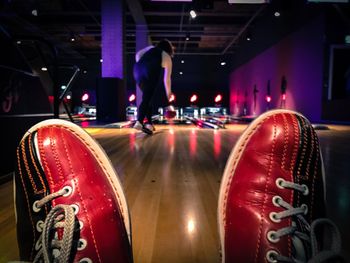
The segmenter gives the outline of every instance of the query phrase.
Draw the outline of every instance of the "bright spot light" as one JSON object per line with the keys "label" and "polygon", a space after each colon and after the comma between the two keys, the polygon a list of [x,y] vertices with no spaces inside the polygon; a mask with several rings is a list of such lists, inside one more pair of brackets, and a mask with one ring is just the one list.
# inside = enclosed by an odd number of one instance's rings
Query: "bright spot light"
{"label": "bright spot light", "polygon": [[266,96],[266,100],[267,102],[271,102],[271,96]]}
{"label": "bright spot light", "polygon": [[195,228],[195,223],[193,219],[189,219],[187,225],[188,234],[189,232],[190,234],[194,232]]}
{"label": "bright spot light", "polygon": [[282,100],[286,100],[286,94],[282,94]]}
{"label": "bright spot light", "polygon": [[178,73],[181,75],[183,75],[183,72],[181,71]]}
{"label": "bright spot light", "polygon": [[175,100],[175,95],[173,93],[170,97],[169,102],[171,102]]}
{"label": "bright spot light", "polygon": [[195,11],[193,10],[190,11],[191,18],[194,18],[192,19],[196,18],[197,15]]}
{"label": "bright spot light", "polygon": [[65,85],[62,85],[61,88],[63,90],[67,88]]}
{"label": "bright spot light", "polygon": [[222,97],[219,93],[215,98],[215,102],[217,103],[221,101],[222,99]]}
{"label": "bright spot light", "polygon": [[184,60],[181,60],[181,63],[184,64]]}
{"label": "bright spot light", "polygon": [[66,97],[69,101],[71,99],[71,95],[67,95]]}
{"label": "bright spot light", "polygon": [[46,67],[42,67],[41,70],[43,71],[47,71],[47,68]]}
{"label": "bright spot light", "polygon": [[86,93],[84,94],[83,95],[81,99],[83,101],[87,101],[89,99],[89,95]]}
{"label": "bright spot light", "polygon": [[280,12],[276,11],[274,14],[275,17],[279,17],[280,16]]}
{"label": "bright spot light", "polygon": [[101,64],[103,61],[103,59],[100,59]]}
{"label": "bright spot light", "polygon": [[226,62],[224,61],[219,64],[222,66],[226,65]]}
{"label": "bright spot light", "polygon": [[194,102],[197,101],[198,98],[196,94],[195,94],[191,96],[190,101],[190,102]]}
{"label": "bright spot light", "polygon": [[130,94],[129,101],[130,102],[131,102],[135,101],[136,97],[133,93],[131,96]]}

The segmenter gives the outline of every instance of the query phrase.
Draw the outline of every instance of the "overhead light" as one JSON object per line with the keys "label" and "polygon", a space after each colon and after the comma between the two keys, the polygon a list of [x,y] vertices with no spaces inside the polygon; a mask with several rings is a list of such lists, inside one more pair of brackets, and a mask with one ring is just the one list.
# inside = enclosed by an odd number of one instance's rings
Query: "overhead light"
{"label": "overhead light", "polygon": [[66,87],[67,86],[63,85],[61,87],[62,90],[66,89]]}
{"label": "overhead light", "polygon": [[183,72],[181,71],[178,73],[181,75],[183,75]]}
{"label": "overhead light", "polygon": [[72,42],[76,41],[75,40],[74,36],[73,38],[72,36],[70,40],[72,41],[70,42]]}
{"label": "overhead light", "polygon": [[43,71],[47,71],[47,68],[46,67],[42,67],[41,70]]}
{"label": "overhead light", "polygon": [[281,15],[280,12],[276,11],[274,14],[275,17],[279,17]]}
{"label": "overhead light", "polygon": [[267,0],[228,0],[228,3],[231,4],[257,4],[268,3],[271,1]]}
{"label": "overhead light", "polygon": [[191,18],[194,18],[192,19],[196,18],[197,15],[195,11],[193,10],[191,10],[190,13]]}
{"label": "overhead light", "polygon": [[69,101],[71,99],[71,95],[67,95],[66,97]]}
{"label": "overhead light", "polygon": [[186,37],[186,41],[189,41],[190,38],[188,37]]}
{"label": "overhead light", "polygon": [[38,12],[37,9],[33,9],[31,12],[32,15],[34,16],[38,16]]}
{"label": "overhead light", "polygon": [[87,74],[87,70],[84,70],[83,73],[86,74]]}
{"label": "overhead light", "polygon": [[184,60],[181,60],[181,63],[184,64]]}
{"label": "overhead light", "polygon": [[223,61],[219,64],[222,66],[226,65],[226,63],[227,62]]}
{"label": "overhead light", "polygon": [[103,61],[103,59],[100,59],[101,64]]}
{"label": "overhead light", "polygon": [[248,42],[249,40],[250,42],[251,38],[249,36],[246,38]]}
{"label": "overhead light", "polygon": [[19,45],[20,43],[21,45],[21,41],[19,40],[15,42]]}

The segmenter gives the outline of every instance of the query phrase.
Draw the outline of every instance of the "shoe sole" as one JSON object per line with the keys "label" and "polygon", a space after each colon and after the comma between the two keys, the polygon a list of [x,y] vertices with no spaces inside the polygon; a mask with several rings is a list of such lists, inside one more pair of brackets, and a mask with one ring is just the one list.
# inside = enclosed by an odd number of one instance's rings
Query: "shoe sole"
{"label": "shoe sole", "polygon": [[[131,225],[130,216],[125,196],[118,176],[112,165],[110,160],[105,152],[95,139],[94,139],[84,130],[79,126],[70,122],[64,120],[56,119],[51,119],[40,122],[29,129],[22,138],[21,142],[29,135],[42,127],[53,126],[57,126],[64,127],[71,131],[80,139],[84,142],[84,143],[90,150],[93,155],[99,163],[106,174],[112,190],[116,189],[114,192],[115,196],[117,197],[123,218],[124,224],[126,229],[130,244],[132,244],[131,233]],[[15,181],[14,182],[14,199],[16,205],[16,200]]]}
{"label": "shoe sole", "polygon": [[[224,232],[225,234],[223,214],[224,216],[225,206],[226,192],[235,173],[236,168],[243,153],[245,148],[249,141],[249,138],[254,134],[254,130],[267,118],[271,116],[276,114],[283,113],[297,115],[305,119],[308,119],[301,114],[297,112],[289,110],[273,110],[265,113],[261,115],[256,119],[247,127],[239,138],[230,154],[230,155],[227,161],[221,182],[219,193],[218,210],[218,225],[220,240],[221,248],[222,262],[225,262],[225,254],[224,243],[225,239]],[[322,164],[322,174],[324,190],[324,195],[326,198],[326,188],[324,167]],[[322,153],[320,152],[321,163],[323,163]]]}

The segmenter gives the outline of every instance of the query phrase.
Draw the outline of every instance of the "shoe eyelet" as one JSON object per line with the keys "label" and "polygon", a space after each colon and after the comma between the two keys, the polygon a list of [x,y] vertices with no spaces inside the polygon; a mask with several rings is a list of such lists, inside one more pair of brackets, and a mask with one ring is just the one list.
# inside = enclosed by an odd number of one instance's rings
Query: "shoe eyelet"
{"label": "shoe eyelet", "polygon": [[78,262],[81,263],[92,263],[92,260],[89,258],[83,258]]}
{"label": "shoe eyelet", "polygon": [[277,232],[272,230],[273,231],[269,231],[267,234],[267,237],[268,241],[273,242],[271,243],[275,243],[279,242],[280,238],[278,237],[277,236]]}
{"label": "shoe eyelet", "polygon": [[82,230],[82,229],[84,225],[85,224],[81,221],[79,221],[79,229]]}
{"label": "shoe eyelet", "polygon": [[58,258],[61,254],[60,250],[58,249],[53,249],[52,252],[52,256],[53,254],[54,258]]}
{"label": "shoe eyelet", "polygon": [[34,202],[32,208],[34,212],[39,212],[41,209],[42,208],[37,206],[37,205],[39,201],[38,200]]}
{"label": "shoe eyelet", "polygon": [[308,211],[308,206],[306,204],[302,204],[301,207],[301,209],[302,207],[304,211],[304,215],[307,215]]}
{"label": "shoe eyelet", "polygon": [[71,204],[73,205],[69,205],[73,208],[74,212],[74,214],[77,215],[79,211],[79,206],[76,204]]}
{"label": "shoe eyelet", "polygon": [[272,203],[275,205],[273,206],[280,207],[280,201],[282,201],[282,198],[279,196],[274,196],[272,199]]}
{"label": "shoe eyelet", "polygon": [[74,189],[70,186],[68,185],[64,187],[63,186],[62,190],[65,190],[66,193],[62,195],[65,197],[66,197],[72,194],[73,190]]}
{"label": "shoe eyelet", "polygon": [[77,250],[80,251],[86,248],[87,244],[87,241],[84,239],[79,239],[78,241]]}
{"label": "shoe eyelet", "polygon": [[273,263],[277,263],[277,256],[279,255],[277,251],[273,250],[269,250],[266,254],[266,258],[268,262]]}
{"label": "shoe eyelet", "polygon": [[281,219],[277,217],[277,213],[275,212],[271,212],[269,215],[270,220],[273,222],[277,223],[281,222]]}
{"label": "shoe eyelet", "polygon": [[306,184],[302,184],[303,189],[304,187],[303,195],[306,196],[309,194],[309,189],[307,185]]}
{"label": "shoe eyelet", "polygon": [[281,189],[284,189],[283,184],[285,181],[283,178],[277,178],[275,182],[277,187]]}
{"label": "shoe eyelet", "polygon": [[42,232],[44,227],[43,224],[44,226],[44,222],[41,220],[39,220],[36,225],[36,228],[38,232]]}

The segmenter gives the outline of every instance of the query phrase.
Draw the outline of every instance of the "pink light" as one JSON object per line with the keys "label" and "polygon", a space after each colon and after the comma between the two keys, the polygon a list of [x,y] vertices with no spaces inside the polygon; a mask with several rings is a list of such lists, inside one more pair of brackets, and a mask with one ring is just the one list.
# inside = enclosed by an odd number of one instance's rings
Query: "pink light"
{"label": "pink light", "polygon": [[217,103],[221,101],[222,99],[222,97],[219,93],[215,98],[215,103]]}
{"label": "pink light", "polygon": [[133,93],[131,96],[130,94],[129,101],[130,102],[131,102],[135,101],[136,97]]}
{"label": "pink light", "polygon": [[191,103],[192,101],[192,103],[197,101],[198,98],[196,94],[195,94],[191,96],[190,101]]}
{"label": "pink light", "polygon": [[267,102],[271,102],[271,96],[266,96],[266,100]]}
{"label": "pink light", "polygon": [[170,97],[169,102],[175,101],[175,95],[173,93]]}
{"label": "pink light", "polygon": [[87,101],[89,99],[89,95],[86,93],[84,93],[81,99],[83,101]]}
{"label": "pink light", "polygon": [[282,94],[282,100],[286,100],[286,94]]}

